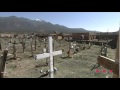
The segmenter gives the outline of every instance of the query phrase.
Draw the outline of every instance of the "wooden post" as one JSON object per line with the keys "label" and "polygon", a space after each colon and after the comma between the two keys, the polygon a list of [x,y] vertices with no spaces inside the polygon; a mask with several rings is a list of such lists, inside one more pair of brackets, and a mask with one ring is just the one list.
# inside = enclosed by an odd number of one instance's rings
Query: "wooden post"
{"label": "wooden post", "polygon": [[68,36],[69,45],[68,56],[70,58],[72,58],[72,54],[71,47],[70,36]]}
{"label": "wooden post", "polygon": [[36,40],[36,36],[35,39],[35,52],[36,50],[36,42],[37,44]]}
{"label": "wooden post", "polygon": [[47,46],[47,42],[44,41],[44,44],[46,48]]}
{"label": "wooden post", "polygon": [[33,52],[32,41],[32,37],[30,42],[31,48],[31,55],[33,58]]}
{"label": "wooden post", "polygon": [[103,43],[101,43],[101,46],[100,53],[102,53],[103,47]]}
{"label": "wooden post", "polygon": [[8,49],[6,49],[5,51],[4,49],[3,55],[4,56],[0,57],[0,78],[4,78],[4,73],[6,60],[7,59]]}
{"label": "wooden post", "polygon": [[60,48],[61,46],[61,40],[59,40],[60,44]]}
{"label": "wooden post", "polygon": [[15,46],[16,42],[14,40],[13,47],[13,53],[14,57],[13,57],[16,61],[16,47]]}
{"label": "wooden post", "polygon": [[2,50],[1,41],[0,43],[0,50]]}
{"label": "wooden post", "polygon": [[[53,68],[54,66],[54,55],[53,57]],[[54,50],[54,42],[53,44],[53,52]]]}
{"label": "wooden post", "polygon": [[[0,50],[2,51],[1,39],[0,40]],[[0,38],[1,38],[1,37],[0,36]]]}
{"label": "wooden post", "polygon": [[24,38],[24,42],[26,42],[26,35]]}
{"label": "wooden post", "polygon": [[38,40],[39,38],[40,48],[41,46],[41,40],[39,36]]}
{"label": "wooden post", "polygon": [[22,38],[22,42],[23,52],[24,54],[25,44],[25,40],[24,42]]}
{"label": "wooden post", "polygon": [[10,43],[12,43],[12,37],[10,37]]}
{"label": "wooden post", "polygon": [[51,55],[53,51],[53,47],[52,43],[53,45],[52,40],[52,36],[49,36],[48,39],[49,47],[50,59],[50,77],[53,78],[54,78],[54,74],[53,65],[53,56]]}
{"label": "wooden post", "polygon": [[[48,49],[46,40],[44,38],[44,50],[45,48],[47,53],[48,53]],[[48,65],[48,63],[49,59],[47,57],[46,59],[46,65]]]}
{"label": "wooden post", "polygon": [[85,45],[86,43],[84,39],[83,44],[84,42],[83,49],[84,50],[85,49]]}
{"label": "wooden post", "polygon": [[20,44],[21,42],[20,37],[18,37],[19,41]]}
{"label": "wooden post", "polygon": [[[46,42],[43,43],[45,44],[43,50],[44,48],[43,53],[48,53],[48,48]],[[48,65],[48,60],[50,59],[46,58],[46,65]]]}
{"label": "wooden post", "polygon": [[[120,35],[118,35],[117,48],[116,48],[115,62],[116,64],[119,63],[119,65],[120,65],[119,59],[120,59],[120,54],[119,54],[119,51],[120,51],[119,45],[120,45]],[[113,78],[120,78],[120,72],[119,72],[119,75],[116,74],[113,74]],[[120,71],[120,66],[119,66],[119,70],[118,71]],[[120,34],[120,31],[119,31]]]}

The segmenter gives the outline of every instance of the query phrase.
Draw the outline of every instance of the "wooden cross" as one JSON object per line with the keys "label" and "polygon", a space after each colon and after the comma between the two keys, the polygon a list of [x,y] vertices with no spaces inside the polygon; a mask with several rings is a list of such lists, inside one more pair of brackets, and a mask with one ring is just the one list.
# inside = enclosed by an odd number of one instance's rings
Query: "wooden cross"
{"label": "wooden cross", "polygon": [[36,50],[36,46],[37,44],[36,37],[34,38],[35,40],[35,52]]}
{"label": "wooden cross", "polygon": [[13,51],[14,59],[16,59],[16,45],[15,47],[16,41],[14,41],[13,46]]}
{"label": "wooden cross", "polygon": [[[47,41],[46,43],[44,40],[44,44],[45,44],[43,49],[43,53],[48,53]],[[48,65],[48,58],[46,58],[46,65]]]}
{"label": "wooden cross", "polygon": [[2,51],[1,39],[0,37],[0,50]]}
{"label": "wooden cross", "polygon": [[40,37],[38,38],[40,45],[41,48],[41,41],[42,41]]}
{"label": "wooden cross", "polygon": [[3,56],[0,57],[0,78],[4,78],[5,72],[5,68],[6,68],[5,64],[7,59],[8,50],[7,47],[5,51],[4,49]]}
{"label": "wooden cross", "polygon": [[48,45],[49,49],[48,47],[49,51],[49,53],[46,53],[35,55],[35,60],[40,59],[48,58],[49,57],[50,61],[49,59],[50,71],[50,77],[53,78],[54,78],[54,74],[53,65],[53,56],[60,55],[62,54],[62,50],[56,51],[53,52],[53,45],[52,40],[52,36],[50,36],[48,37],[48,41],[49,47]]}
{"label": "wooden cross", "polygon": [[0,44],[0,50],[2,51],[1,41]]}
{"label": "wooden cross", "polygon": [[31,37],[30,41],[31,51],[31,57],[33,57],[33,50],[32,43],[33,39]]}
{"label": "wooden cross", "polygon": [[101,65],[106,68],[113,71],[113,78],[119,78],[120,77],[119,74],[119,46],[120,38],[119,40],[120,37],[118,36],[117,46],[116,51],[115,60],[110,59],[106,57],[100,55],[99,57],[98,55],[97,61],[98,59],[98,64]]}
{"label": "wooden cross", "polygon": [[23,52],[24,54],[25,44],[25,40],[24,42],[22,38],[22,42]]}

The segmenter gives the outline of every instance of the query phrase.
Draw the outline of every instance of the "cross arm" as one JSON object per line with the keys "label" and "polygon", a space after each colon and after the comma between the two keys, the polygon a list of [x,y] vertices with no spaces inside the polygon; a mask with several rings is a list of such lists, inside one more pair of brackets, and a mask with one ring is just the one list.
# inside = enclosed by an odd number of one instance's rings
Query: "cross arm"
{"label": "cross arm", "polygon": [[60,51],[55,51],[51,53],[47,53],[39,54],[34,56],[35,60],[40,59],[42,59],[50,57],[52,54],[52,56],[61,55],[62,54],[62,50],[58,50]]}

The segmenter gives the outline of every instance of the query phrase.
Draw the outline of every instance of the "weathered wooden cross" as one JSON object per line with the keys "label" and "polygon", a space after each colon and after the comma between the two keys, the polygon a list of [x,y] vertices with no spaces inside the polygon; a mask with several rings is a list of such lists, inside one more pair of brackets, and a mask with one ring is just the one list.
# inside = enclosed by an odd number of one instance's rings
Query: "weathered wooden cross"
{"label": "weathered wooden cross", "polygon": [[15,47],[16,41],[14,39],[13,48],[13,53],[14,57],[13,57],[16,61],[16,45]]}
{"label": "weathered wooden cross", "polygon": [[49,60],[50,70],[50,77],[53,78],[54,78],[54,74],[53,63],[53,56],[60,55],[62,54],[62,50],[56,51],[53,52],[53,45],[52,40],[52,36],[48,36],[48,41],[49,47],[48,45],[49,49],[48,47],[49,51],[49,53],[46,53],[35,55],[35,60],[40,59],[48,58],[49,56]]}
{"label": "weathered wooden cross", "polygon": [[35,43],[35,49],[34,49],[36,52],[36,46],[37,44],[36,37],[34,38],[35,40],[34,39]]}
{"label": "weathered wooden cross", "polygon": [[0,50],[2,51],[1,41],[0,44]]}
{"label": "weathered wooden cross", "polygon": [[117,46],[116,51],[115,60],[113,60],[111,59],[100,55],[99,57],[98,55],[97,61],[98,59],[98,64],[108,69],[113,71],[113,78],[119,78],[120,77],[119,72],[120,71],[119,66],[119,58],[120,60],[119,55],[119,47],[120,37],[118,36]]}
{"label": "weathered wooden cross", "polygon": [[3,56],[0,57],[0,78],[4,78],[5,74],[5,68],[6,68],[5,64],[7,59],[8,49],[6,48],[3,53]]}

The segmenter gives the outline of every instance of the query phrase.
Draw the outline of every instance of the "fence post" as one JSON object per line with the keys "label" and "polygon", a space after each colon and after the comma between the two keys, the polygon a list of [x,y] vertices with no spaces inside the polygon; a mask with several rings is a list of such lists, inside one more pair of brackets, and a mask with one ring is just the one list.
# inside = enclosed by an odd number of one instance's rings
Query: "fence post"
{"label": "fence post", "polygon": [[[119,50],[120,50],[119,44],[120,44],[120,36],[118,35],[117,48],[116,48],[116,53],[115,53],[115,63],[120,63],[119,60],[120,58],[119,58],[120,56],[119,56]],[[113,78],[120,78],[120,72],[119,72],[119,75],[113,74]],[[120,71],[120,66],[119,66],[119,71]],[[120,31],[119,31],[120,32]],[[119,65],[120,65],[120,64]]]}
{"label": "fence post", "polygon": [[6,60],[7,58],[8,50],[6,50],[8,49],[4,50],[3,55],[4,56],[0,57],[0,78],[4,78],[4,72]]}
{"label": "fence post", "polygon": [[36,36],[35,39],[35,52],[36,50],[36,42],[37,44],[36,40]]}
{"label": "fence post", "polygon": [[32,41],[32,37],[30,42],[31,48],[31,57],[33,57],[33,52]]}
{"label": "fence post", "polygon": [[13,52],[14,58],[16,61],[16,47],[15,46],[16,42],[14,40],[13,47]]}
{"label": "fence post", "polygon": [[0,50],[2,50],[1,41],[0,43]]}
{"label": "fence post", "polygon": [[25,44],[25,40],[24,42],[22,38],[22,42],[23,52],[24,54]]}

